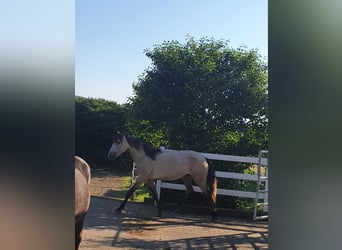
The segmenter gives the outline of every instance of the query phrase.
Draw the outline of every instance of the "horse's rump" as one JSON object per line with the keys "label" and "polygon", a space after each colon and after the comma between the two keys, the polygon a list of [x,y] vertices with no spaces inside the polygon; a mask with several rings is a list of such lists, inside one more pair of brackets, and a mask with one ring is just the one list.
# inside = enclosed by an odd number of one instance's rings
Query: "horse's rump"
{"label": "horse's rump", "polygon": [[90,200],[90,192],[86,180],[78,169],[75,169],[75,222],[79,221],[82,217],[85,213],[86,214],[89,208]]}
{"label": "horse's rump", "polygon": [[90,171],[90,167],[82,158],[75,156],[75,249],[78,250],[81,240],[82,236],[81,235],[82,233],[84,217],[88,211],[90,203],[90,192],[89,185],[91,176]]}
{"label": "horse's rump", "polygon": [[77,156],[75,156],[75,169],[78,169],[81,173],[82,175],[85,179],[88,185],[89,185],[91,177],[90,167],[89,166],[86,161],[81,158]]}
{"label": "horse's rump", "polygon": [[75,157],[75,222],[76,222],[82,218],[84,214],[88,211],[89,207],[90,199],[90,192],[89,188],[90,176],[90,168],[88,164],[82,159],[78,157]]}

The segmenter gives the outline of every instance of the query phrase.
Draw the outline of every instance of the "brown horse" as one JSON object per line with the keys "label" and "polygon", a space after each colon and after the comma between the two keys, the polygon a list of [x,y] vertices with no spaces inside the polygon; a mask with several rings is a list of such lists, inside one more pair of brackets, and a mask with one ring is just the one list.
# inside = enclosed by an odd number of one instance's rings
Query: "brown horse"
{"label": "brown horse", "polygon": [[147,183],[152,192],[153,198],[156,202],[158,207],[158,215],[161,216],[161,210],[156,192],[155,181],[159,179],[162,180],[173,180],[182,179],[186,188],[186,197],[193,192],[192,184],[192,180],[199,186],[212,208],[212,221],[216,220],[216,197],[217,183],[213,166],[209,164],[206,158],[201,154],[194,151],[184,150],[186,151],[162,151],[159,149],[146,144],[139,139],[124,135],[118,132],[115,136],[114,141],[108,154],[109,159],[114,159],[126,151],[128,151],[136,164],[137,177],[135,183],[127,193],[125,199],[116,210],[116,213],[120,213],[124,208],[127,201],[136,189],[138,189],[141,184]]}
{"label": "brown horse", "polygon": [[84,217],[88,211],[90,202],[90,194],[89,185],[91,176],[90,169],[89,165],[81,158],[75,155],[75,249],[78,250],[81,240],[81,233],[82,233]]}

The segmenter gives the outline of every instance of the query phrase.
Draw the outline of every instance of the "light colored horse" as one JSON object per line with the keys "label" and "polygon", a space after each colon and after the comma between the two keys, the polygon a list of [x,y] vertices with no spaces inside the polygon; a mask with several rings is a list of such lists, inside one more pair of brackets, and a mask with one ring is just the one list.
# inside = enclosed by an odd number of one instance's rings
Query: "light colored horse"
{"label": "light colored horse", "polygon": [[109,151],[108,156],[109,159],[113,159],[119,156],[128,150],[136,165],[137,178],[135,183],[130,189],[126,195],[125,199],[116,210],[117,213],[121,213],[121,210],[124,209],[126,203],[136,189],[138,189],[141,184],[147,183],[152,192],[153,198],[156,202],[158,207],[158,215],[161,216],[161,210],[156,190],[155,183],[156,180],[173,180],[182,179],[186,187],[186,191],[185,200],[189,194],[193,192],[192,183],[192,179],[199,186],[212,208],[212,220],[216,220],[216,195],[217,183],[214,170],[205,157],[199,153],[190,150],[182,151],[162,151],[159,149],[148,145],[141,140],[128,136],[126,136],[118,132],[115,136],[114,141]]}
{"label": "light colored horse", "polygon": [[81,158],[75,155],[75,249],[78,250],[81,240],[81,236],[83,225],[84,218],[88,211],[90,203],[90,193],[89,186],[91,177],[90,168],[88,164]]}

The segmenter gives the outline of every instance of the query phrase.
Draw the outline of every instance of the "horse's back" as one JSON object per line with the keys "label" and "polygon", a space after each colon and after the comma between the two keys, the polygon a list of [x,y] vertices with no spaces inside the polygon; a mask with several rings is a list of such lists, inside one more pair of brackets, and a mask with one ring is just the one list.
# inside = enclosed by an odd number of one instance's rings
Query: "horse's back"
{"label": "horse's back", "polygon": [[188,174],[192,175],[201,175],[206,176],[207,170],[207,163],[205,157],[201,154],[197,152],[189,150],[176,151],[176,150],[164,151],[160,154],[158,156],[155,163],[155,166],[152,172],[152,176],[149,177],[153,179],[172,180],[179,179],[183,177]]}
{"label": "horse's back", "polygon": [[82,158],[75,156],[75,222],[77,223],[87,212],[89,208],[90,200],[90,194],[89,185],[91,176],[90,173],[90,168],[89,166]]}
{"label": "horse's back", "polygon": [[161,160],[173,162],[181,166],[189,166],[193,165],[196,166],[200,166],[204,163],[206,163],[206,158],[201,154],[195,151],[189,150],[182,150],[178,151],[174,150],[175,151],[166,151],[162,154],[165,154],[164,157],[161,157]]}

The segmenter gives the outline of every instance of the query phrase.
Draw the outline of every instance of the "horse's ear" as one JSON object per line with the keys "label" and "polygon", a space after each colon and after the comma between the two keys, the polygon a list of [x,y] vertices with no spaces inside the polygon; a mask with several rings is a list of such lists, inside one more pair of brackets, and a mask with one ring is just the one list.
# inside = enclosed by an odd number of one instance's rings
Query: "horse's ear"
{"label": "horse's ear", "polygon": [[124,137],[126,135],[124,131],[122,132],[121,133],[118,129],[117,131],[117,135],[122,136],[120,137]]}

